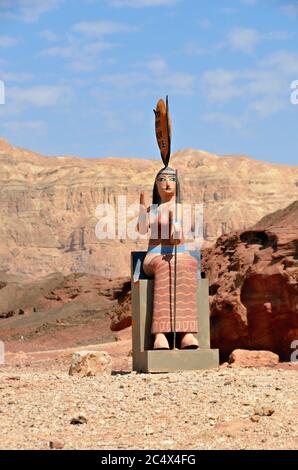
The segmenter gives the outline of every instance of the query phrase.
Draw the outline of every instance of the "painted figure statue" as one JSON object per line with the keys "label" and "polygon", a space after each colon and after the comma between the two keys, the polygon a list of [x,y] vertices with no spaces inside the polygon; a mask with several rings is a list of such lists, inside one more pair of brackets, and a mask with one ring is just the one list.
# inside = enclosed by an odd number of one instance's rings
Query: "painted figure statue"
{"label": "painted figure statue", "polygon": [[155,337],[153,349],[170,349],[169,339],[173,340],[173,347],[176,348],[176,332],[181,349],[198,348],[199,344],[194,334],[198,332],[196,291],[197,285],[198,259],[190,254],[187,248],[183,231],[181,197],[177,171],[168,166],[170,158],[171,130],[171,124],[168,111],[168,101],[159,100],[155,113],[156,134],[164,166],[157,174],[154,182],[152,206],[146,207],[143,191],[140,196],[140,210],[138,224],[138,229],[141,234],[146,234],[150,229],[150,237],[148,249],[143,264],[144,273],[154,277],[153,310],[151,332]]}

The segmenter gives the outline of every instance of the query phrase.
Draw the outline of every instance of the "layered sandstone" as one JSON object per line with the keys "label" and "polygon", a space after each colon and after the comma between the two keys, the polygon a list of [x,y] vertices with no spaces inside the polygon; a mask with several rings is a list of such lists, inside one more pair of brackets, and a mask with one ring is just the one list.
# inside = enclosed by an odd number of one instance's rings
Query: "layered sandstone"
{"label": "layered sandstone", "polygon": [[[127,204],[137,203],[140,191],[144,190],[149,205],[155,173],[162,167],[159,156],[154,160],[130,158],[103,158],[47,157],[15,147],[0,139],[1,188],[0,193],[0,250],[1,270],[11,273],[40,277],[56,271],[66,274],[81,272],[100,275],[109,278],[117,276],[129,275],[130,251],[144,249],[147,241],[135,241],[126,239],[100,240],[96,237],[95,230],[98,219],[95,208],[102,203],[117,204],[117,195],[127,196]],[[182,183],[184,202],[204,204],[204,236],[207,242],[213,242],[224,233],[248,228],[266,214],[283,208],[298,197],[298,168],[264,162],[240,155],[230,156],[220,156],[199,150],[187,149],[173,155],[171,165],[178,169]]]}
{"label": "layered sandstone", "polygon": [[213,347],[220,347],[222,355],[229,355],[233,349],[239,348],[265,350],[274,351],[284,359],[289,361],[296,347],[293,342],[298,339],[298,201],[295,201],[285,209],[266,216],[251,228],[243,231],[236,231],[220,237],[214,246],[205,250],[202,262],[202,267],[209,279],[211,315],[211,334]]}

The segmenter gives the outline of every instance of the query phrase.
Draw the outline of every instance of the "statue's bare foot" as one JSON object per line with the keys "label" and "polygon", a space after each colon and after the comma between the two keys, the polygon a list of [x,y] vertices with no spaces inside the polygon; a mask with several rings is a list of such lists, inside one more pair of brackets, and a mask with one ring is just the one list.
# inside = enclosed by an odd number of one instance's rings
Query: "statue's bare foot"
{"label": "statue's bare foot", "polygon": [[169,348],[169,344],[165,334],[161,333],[159,333],[155,335],[155,340],[153,348],[155,350],[168,350]]}
{"label": "statue's bare foot", "polygon": [[199,343],[198,341],[192,333],[182,333],[181,336],[181,349],[195,349],[199,348]]}

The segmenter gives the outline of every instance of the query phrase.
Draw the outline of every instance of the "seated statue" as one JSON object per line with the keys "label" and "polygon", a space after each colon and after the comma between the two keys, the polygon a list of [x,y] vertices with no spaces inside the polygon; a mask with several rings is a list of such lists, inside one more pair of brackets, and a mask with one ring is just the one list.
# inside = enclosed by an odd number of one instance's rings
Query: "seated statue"
{"label": "seated statue", "polygon": [[171,142],[172,128],[167,97],[165,102],[161,98],[158,102],[155,111],[155,127],[156,137],[164,167],[157,173],[154,184],[152,208],[146,206],[143,191],[140,196],[140,210],[137,228],[141,234],[146,234],[150,228],[150,237],[148,249],[144,260],[143,267],[145,274],[154,277],[153,310],[151,332],[155,337],[153,349],[170,349],[169,336],[173,336],[173,349],[176,345],[176,332],[180,335],[180,349],[198,348],[199,344],[194,334],[198,332],[196,296],[198,265],[198,258],[193,257],[188,251],[185,242],[182,223],[180,189],[177,172],[169,167],[171,152]]}
{"label": "seated statue", "polygon": [[154,276],[153,311],[151,332],[155,337],[153,349],[170,349],[169,339],[174,332],[180,335],[180,349],[195,349],[199,347],[198,341],[193,334],[198,332],[196,291],[197,285],[198,260],[188,252],[182,228],[182,217],[177,215],[181,210],[180,189],[177,172],[167,165],[156,174],[153,192],[153,204],[152,208],[146,206],[143,191],[140,196],[140,210],[138,222],[138,229],[141,234],[146,234],[150,229],[150,236],[148,248],[143,265],[144,272],[149,276]]}

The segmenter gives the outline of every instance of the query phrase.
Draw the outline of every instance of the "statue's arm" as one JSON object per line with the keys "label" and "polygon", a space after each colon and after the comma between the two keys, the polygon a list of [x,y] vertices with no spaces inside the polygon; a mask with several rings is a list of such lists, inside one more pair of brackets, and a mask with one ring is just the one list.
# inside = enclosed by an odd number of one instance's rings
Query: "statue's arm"
{"label": "statue's arm", "polygon": [[138,221],[137,225],[137,229],[140,234],[145,234],[148,232],[149,226],[149,208],[146,207],[144,193],[143,190],[140,194],[140,204]]}
{"label": "statue's arm", "polygon": [[172,210],[171,209],[169,214],[170,230],[170,238],[171,244],[175,245],[180,243],[183,237],[182,212],[181,208],[181,204],[177,204],[177,214]]}

